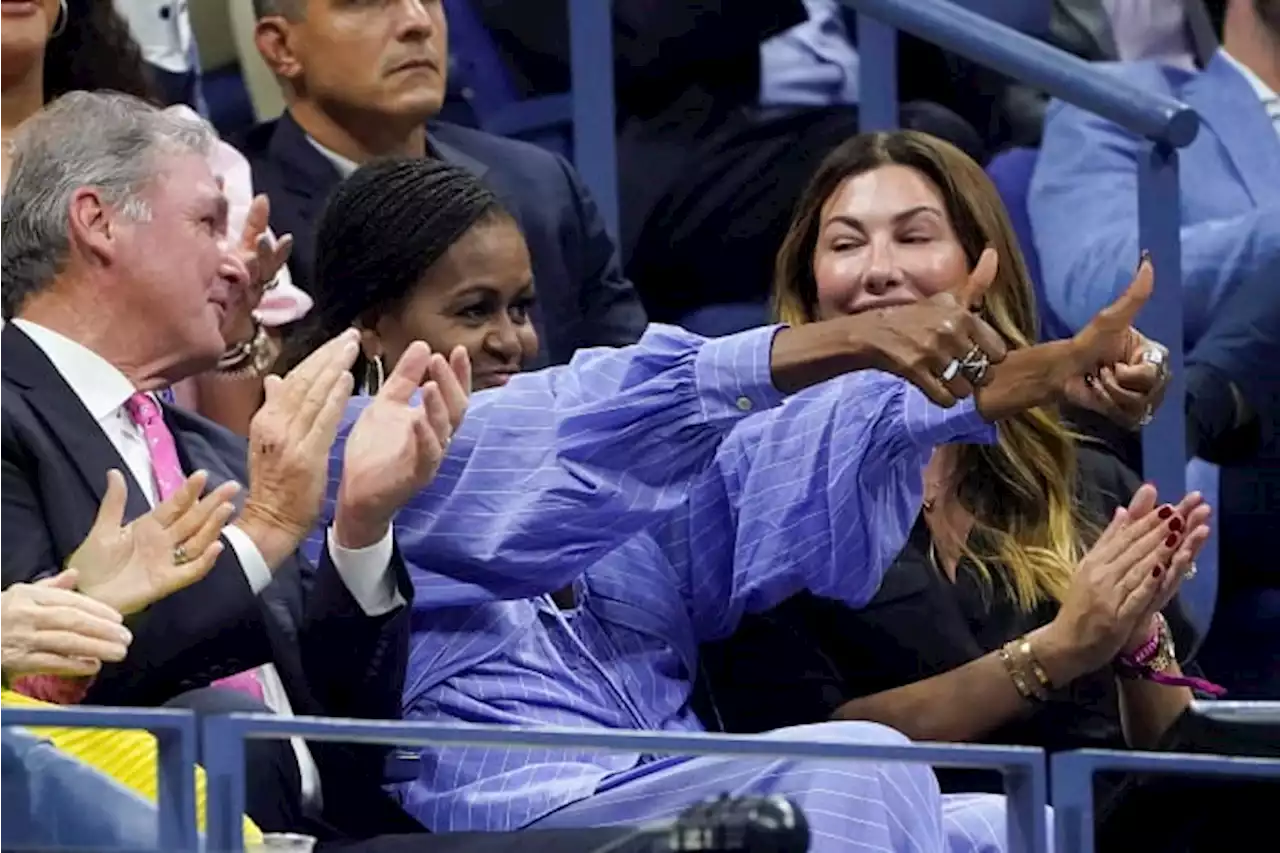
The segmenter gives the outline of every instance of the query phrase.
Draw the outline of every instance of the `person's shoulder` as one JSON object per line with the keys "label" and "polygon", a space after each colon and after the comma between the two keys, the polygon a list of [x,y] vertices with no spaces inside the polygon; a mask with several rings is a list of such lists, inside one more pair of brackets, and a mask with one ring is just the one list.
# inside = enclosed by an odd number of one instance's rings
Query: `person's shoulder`
{"label": "person's shoulder", "polygon": [[[1137,61],[1133,62],[1101,62],[1091,63],[1091,67],[1149,93],[1170,96],[1176,96],[1183,86],[1195,76],[1196,71],[1155,61]],[[1113,123],[1090,111],[1054,98],[1047,109],[1045,132],[1050,134],[1063,125],[1079,123],[1092,126],[1109,126]]]}
{"label": "person's shoulder", "polygon": [[1147,91],[1170,94],[1176,91],[1200,73],[1194,69],[1155,60],[1143,60],[1141,61],[1096,63],[1096,67],[1110,74]]}
{"label": "person's shoulder", "polygon": [[1127,505],[1141,484],[1141,477],[1104,445],[1087,440],[1080,442],[1077,448],[1077,483],[1082,503],[1104,519],[1109,518],[1116,508]]}
{"label": "person's shoulder", "polygon": [[501,136],[461,125],[444,122],[432,122],[428,128],[432,138],[484,163],[489,168],[498,169],[513,162],[525,166],[530,164],[535,167],[550,168],[556,167],[559,156],[552,151],[525,141]]}
{"label": "person's shoulder", "polygon": [[252,164],[268,157],[271,149],[271,143],[279,123],[279,118],[259,123],[248,129],[232,136],[227,141],[233,146]]}

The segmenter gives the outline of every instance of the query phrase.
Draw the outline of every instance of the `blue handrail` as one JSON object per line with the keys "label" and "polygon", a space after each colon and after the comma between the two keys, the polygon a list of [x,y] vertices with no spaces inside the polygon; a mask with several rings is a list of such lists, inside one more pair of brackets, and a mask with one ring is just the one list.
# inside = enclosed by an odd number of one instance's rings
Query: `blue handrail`
{"label": "blue handrail", "polygon": [[0,715],[0,725],[9,726],[71,728],[133,729],[150,731],[158,741],[158,838],[161,851],[197,851],[199,847],[195,810],[194,766],[196,762],[197,735],[196,718],[190,712],[174,710],[101,708],[96,707],[48,708],[6,707]]}
{"label": "blue handrail", "polygon": [[[1157,276],[1156,289],[1138,322],[1144,333],[1169,347],[1172,376],[1165,396],[1172,404],[1162,407],[1143,433],[1144,476],[1171,500],[1185,492],[1185,382],[1184,378],[1179,187],[1176,150],[1191,143],[1199,129],[1199,118],[1195,111],[1174,99],[1144,91],[1058,49],[945,0],[841,0],[858,15],[860,120],[865,131],[897,127],[896,62],[896,30],[901,30],[1048,92],[1052,96],[1097,114],[1150,141],[1139,163],[1139,243],[1151,253]],[[1139,259],[1122,259],[1136,266]]]}
{"label": "blue handrail", "polygon": [[1051,773],[1053,796],[1056,850],[1074,853],[1092,853],[1094,849],[1094,814],[1093,777],[1098,771],[1111,770],[1159,774],[1174,774],[1196,776],[1226,776],[1240,778],[1280,779],[1280,760],[1273,759],[1163,753],[1149,753],[1100,750],[1081,750],[1056,754],[1051,757]]}
{"label": "blue handrail", "polygon": [[[869,17],[896,30],[904,31],[1045,91],[1051,95],[1104,117],[1136,134],[1177,147],[1185,147],[1194,139],[1200,123],[1196,111],[1172,98],[1156,95],[1103,73],[1081,59],[947,0],[842,0],[859,14],[859,48],[864,47],[863,17]],[[875,88],[888,70],[862,62],[860,82],[863,89]]]}
{"label": "blue handrail", "polygon": [[617,240],[620,234],[617,167],[612,10],[612,0],[569,0],[574,159],[576,168],[592,195],[610,234]]}
{"label": "blue handrail", "polygon": [[590,749],[648,754],[697,755],[732,755],[772,758],[778,757],[921,762],[944,767],[979,767],[1003,771],[1008,798],[1010,853],[1047,850],[1048,834],[1046,811],[1047,791],[1044,754],[1040,749],[1021,747],[935,744],[857,744],[822,738],[802,741],[764,736],[736,736],[701,733],[678,734],[644,731],[617,731],[372,721],[340,721],[308,717],[288,718],[251,714],[235,714],[204,719],[204,752],[208,782],[209,849],[229,853],[242,850],[241,816],[244,812],[244,739],[282,739],[298,735],[315,741],[422,746],[446,744],[563,749]]}

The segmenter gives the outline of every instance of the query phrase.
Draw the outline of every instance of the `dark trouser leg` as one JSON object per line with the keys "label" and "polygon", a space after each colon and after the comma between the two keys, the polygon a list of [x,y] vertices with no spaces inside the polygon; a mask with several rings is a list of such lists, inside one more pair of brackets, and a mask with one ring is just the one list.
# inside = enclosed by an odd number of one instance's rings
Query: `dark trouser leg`
{"label": "dark trouser leg", "polygon": [[[288,740],[248,740],[245,744],[246,774],[246,810],[249,816],[264,832],[298,831],[307,825],[301,798],[301,778],[295,754]],[[166,703],[167,707],[189,709],[201,717],[210,714],[245,713],[270,713],[269,709],[244,694],[218,687],[207,687],[184,693]]]}

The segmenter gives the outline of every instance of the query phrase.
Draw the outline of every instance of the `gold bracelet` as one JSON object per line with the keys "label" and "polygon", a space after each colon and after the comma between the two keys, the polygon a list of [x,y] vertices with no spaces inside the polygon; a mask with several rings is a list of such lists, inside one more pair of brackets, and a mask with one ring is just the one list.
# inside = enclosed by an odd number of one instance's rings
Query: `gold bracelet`
{"label": "gold bracelet", "polygon": [[999,650],[999,657],[1016,689],[1026,701],[1041,702],[1048,700],[1052,684],[1045,671],[1035,656],[1028,639],[1024,636],[1007,643]]}

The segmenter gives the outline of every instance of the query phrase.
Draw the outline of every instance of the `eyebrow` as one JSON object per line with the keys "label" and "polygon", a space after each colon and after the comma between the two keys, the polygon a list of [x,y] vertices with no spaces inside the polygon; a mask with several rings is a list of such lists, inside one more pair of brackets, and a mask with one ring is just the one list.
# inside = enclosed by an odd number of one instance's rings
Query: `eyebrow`
{"label": "eyebrow", "polygon": [[[898,224],[922,213],[931,213],[937,216],[943,216],[942,211],[933,205],[924,204],[915,206],[894,215],[891,221]],[[859,219],[843,214],[834,214],[823,224],[824,228],[832,224],[842,224],[850,227],[862,229],[862,223]]]}

